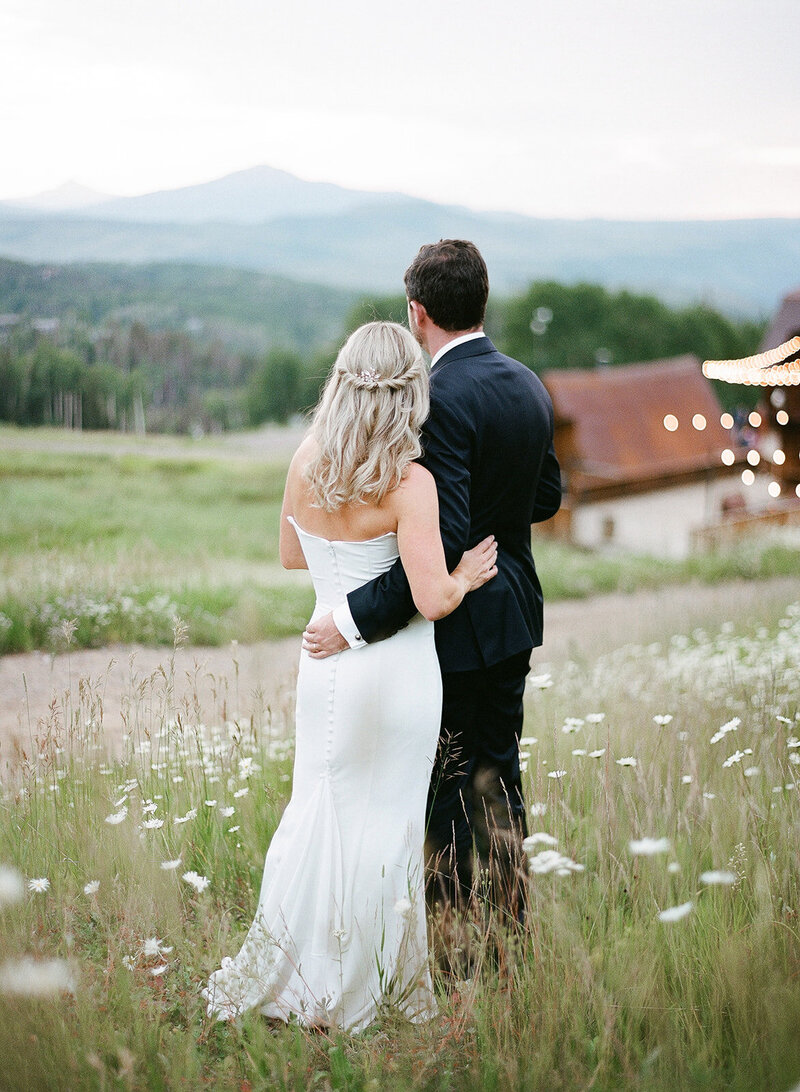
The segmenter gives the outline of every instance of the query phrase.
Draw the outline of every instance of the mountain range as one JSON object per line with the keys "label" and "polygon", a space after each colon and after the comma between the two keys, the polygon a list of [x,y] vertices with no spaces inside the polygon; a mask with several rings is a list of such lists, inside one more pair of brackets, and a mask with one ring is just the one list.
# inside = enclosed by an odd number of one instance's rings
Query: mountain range
{"label": "mountain range", "polygon": [[299,178],[263,165],[200,185],[126,198],[94,194],[75,184],[24,201],[0,202],[0,256],[38,262],[198,263],[249,270],[367,292],[402,292],[402,272],[421,244],[444,237],[473,238],[486,257],[494,290],[504,294],[523,289],[530,280],[593,281],[610,287],[652,292],[671,304],[703,300],[734,314],[765,315],[773,311],[781,296],[800,283],[800,220],[634,221],[544,219],[443,205],[394,193],[372,193]]}

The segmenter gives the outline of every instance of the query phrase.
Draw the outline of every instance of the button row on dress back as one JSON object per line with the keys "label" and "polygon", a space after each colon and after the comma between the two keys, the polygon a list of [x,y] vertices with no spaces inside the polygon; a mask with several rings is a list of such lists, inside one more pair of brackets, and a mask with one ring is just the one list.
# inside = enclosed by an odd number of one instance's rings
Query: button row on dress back
{"label": "button row on dress back", "polygon": [[[334,721],[334,704],[337,663],[339,656],[330,656],[326,661],[329,673],[328,684],[328,725],[325,754],[325,769],[321,776],[330,776],[331,755]],[[329,542],[328,547],[330,555],[336,590],[340,602],[342,598],[342,590],[341,579],[335,546]]]}

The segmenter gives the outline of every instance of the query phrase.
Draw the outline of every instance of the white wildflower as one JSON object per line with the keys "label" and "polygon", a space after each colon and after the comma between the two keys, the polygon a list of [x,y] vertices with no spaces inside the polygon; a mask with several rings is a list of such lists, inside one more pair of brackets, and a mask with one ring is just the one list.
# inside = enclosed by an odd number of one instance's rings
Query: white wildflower
{"label": "white wildflower", "polygon": [[713,870],[702,872],[699,878],[701,882],[707,885],[731,885],[736,883],[737,879],[737,875],[733,872],[725,870]]}
{"label": "white wildflower", "polygon": [[184,824],[197,817],[197,808],[192,808],[183,817],[175,817],[173,821],[175,825],[179,825]]}
{"label": "white wildflower", "polygon": [[150,975],[154,977],[160,976],[164,974],[168,968],[168,964],[165,963],[150,969]]}
{"label": "white wildflower", "polygon": [[616,760],[616,764],[626,767],[637,767],[637,761],[634,756],[626,756]]}
{"label": "white wildflower", "polygon": [[244,786],[233,793],[234,798],[239,798],[243,797],[249,793],[249,786]]}
{"label": "white wildflower", "polygon": [[105,822],[111,825],[117,825],[123,822],[127,816],[128,812],[127,806],[123,806],[120,810],[105,817]]}
{"label": "white wildflower", "polygon": [[553,872],[559,875],[565,875],[575,872],[584,871],[584,866],[575,862],[555,850],[549,849],[540,852],[530,858],[529,863],[530,871],[535,874],[544,874]]}
{"label": "white wildflower", "polygon": [[93,880],[86,883],[83,889],[85,895],[92,895],[96,894],[99,889],[100,885],[100,880]]}
{"label": "white wildflower", "polygon": [[240,829],[240,825],[235,825],[227,829],[230,834],[236,832]]}
{"label": "white wildflower", "polygon": [[572,756],[579,757],[586,756],[587,752],[585,748],[576,748],[571,751]]}
{"label": "white wildflower", "polygon": [[659,911],[658,920],[667,923],[676,922],[686,917],[693,910],[693,901],[688,902]]}
{"label": "white wildflower", "polygon": [[164,826],[164,820],[160,818],[151,818],[143,821],[141,825],[142,829],[158,829]]}
{"label": "white wildflower", "polygon": [[710,800],[716,799],[716,794],[712,792],[704,791],[703,796],[705,799]]}
{"label": "white wildflower", "polygon": [[34,878],[29,880],[27,886],[29,891],[39,893],[44,893],[51,887],[48,877],[42,877],[40,878]]}
{"label": "white wildflower", "polygon": [[748,766],[744,771],[744,776],[749,778],[757,776],[760,772],[760,767],[756,766]]}
{"label": "white wildflower", "polygon": [[563,769],[559,769],[548,772],[548,777],[552,779],[561,780],[567,773],[567,771]]}
{"label": "white wildflower", "polygon": [[164,870],[175,870],[182,864],[180,856],[179,858],[172,860],[168,860],[160,863],[160,868]]}
{"label": "white wildflower", "polygon": [[660,838],[644,837],[644,838],[629,841],[629,849],[632,854],[648,856],[669,852],[671,848],[671,843],[669,839],[665,837]]}
{"label": "white wildflower", "polygon": [[606,752],[606,748],[596,749],[597,750],[590,751],[588,757],[595,759],[602,757]]}
{"label": "white wildflower", "polygon": [[745,751],[737,750],[726,759],[723,763],[723,768],[729,768],[735,764],[740,763],[743,757],[745,757]]}
{"label": "white wildflower", "polygon": [[800,748],[800,739],[794,736],[792,736],[787,739],[786,745],[788,749]]}
{"label": "white wildflower", "polygon": [[541,817],[545,815],[547,810],[547,804],[543,802],[536,802],[530,805],[529,812],[532,817]]}
{"label": "white wildflower", "polygon": [[788,759],[789,763],[797,765],[800,764],[800,752],[793,752],[789,754]]}
{"label": "white wildflower", "polygon": [[533,689],[543,690],[552,687],[553,683],[552,676],[548,673],[530,676],[528,680],[528,686]]}
{"label": "white wildflower", "polygon": [[37,960],[28,956],[15,960],[9,960],[0,966],[0,993],[32,997],[46,997],[65,991],[75,993],[75,980],[69,964],[61,959]]}
{"label": "white wildflower", "polygon": [[569,734],[578,732],[584,725],[584,719],[572,717],[566,717],[561,729],[562,733]]}
{"label": "white wildflower", "polygon": [[143,814],[148,814],[156,811],[158,805],[154,801],[150,800],[144,804],[141,809]]}
{"label": "white wildflower", "polygon": [[142,954],[147,957],[153,957],[157,958],[163,954],[167,954],[173,951],[173,946],[165,946],[162,941],[155,937],[144,940],[142,947]]}
{"label": "white wildflower", "polygon": [[210,884],[210,881],[207,877],[199,875],[196,871],[190,870],[183,874],[183,880],[195,888],[198,893],[202,893]]}
{"label": "white wildflower", "polygon": [[724,738],[725,735],[732,731],[736,731],[741,723],[741,719],[735,716],[734,718],[722,725],[711,739],[711,743],[713,744]]}
{"label": "white wildflower", "polygon": [[412,914],[413,908],[413,904],[407,897],[403,897],[396,902],[394,908],[396,914],[403,920],[408,920]]}
{"label": "white wildflower", "polygon": [[212,800],[207,799],[206,801],[205,799],[205,806],[210,807],[214,807],[218,804],[216,799],[210,799]]}
{"label": "white wildflower", "polygon": [[604,721],[606,714],[602,712],[598,712],[594,713],[586,714],[586,722],[592,724],[596,724],[601,723]]}
{"label": "white wildflower", "polygon": [[667,867],[667,871],[672,874],[676,874],[680,872],[681,868],[680,864],[676,861],[671,861]]}
{"label": "white wildflower", "polygon": [[134,956],[130,955],[126,955],[122,957],[122,963],[128,970],[132,971],[135,967],[136,962]]}
{"label": "white wildflower", "polygon": [[529,853],[535,846],[540,844],[552,847],[558,845],[558,839],[549,834],[544,832],[537,832],[524,838],[522,845],[524,852]]}
{"label": "white wildflower", "polygon": [[683,774],[681,780],[682,784],[691,784],[693,780],[692,774]]}
{"label": "white wildflower", "polygon": [[235,807],[231,806],[220,807],[219,811],[222,817],[227,818],[231,817],[235,812]]}
{"label": "white wildflower", "polygon": [[674,716],[670,714],[660,714],[658,715],[654,715],[653,718],[654,723],[659,726],[665,726],[672,722]]}
{"label": "white wildflower", "polygon": [[0,909],[5,905],[10,905],[21,900],[24,893],[24,883],[23,876],[13,867],[0,864]]}

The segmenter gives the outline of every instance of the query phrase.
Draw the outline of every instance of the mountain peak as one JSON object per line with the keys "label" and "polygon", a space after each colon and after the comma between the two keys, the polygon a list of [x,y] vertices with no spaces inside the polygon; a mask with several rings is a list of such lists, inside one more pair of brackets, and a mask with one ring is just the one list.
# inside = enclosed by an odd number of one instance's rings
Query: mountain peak
{"label": "mountain peak", "polygon": [[62,211],[88,208],[111,199],[111,195],[97,191],[74,180],[69,180],[54,188],[46,190],[29,197],[22,198],[8,203],[16,206],[51,211]]}

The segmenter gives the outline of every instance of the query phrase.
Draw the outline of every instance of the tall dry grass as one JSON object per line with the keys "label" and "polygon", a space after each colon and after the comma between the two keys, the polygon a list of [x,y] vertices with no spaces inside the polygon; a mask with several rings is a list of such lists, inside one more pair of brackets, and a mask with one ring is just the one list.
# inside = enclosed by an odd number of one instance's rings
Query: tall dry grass
{"label": "tall dry grass", "polygon": [[[188,702],[177,704],[170,658],[146,699],[131,701],[124,757],[113,762],[105,756],[101,707],[80,680],[33,732],[18,769],[3,772],[0,860],[16,872],[0,874],[0,1088],[140,1089],[650,1089],[789,1090],[800,1078],[800,902],[798,769],[800,765],[800,607],[794,606],[767,627],[748,633],[746,625],[666,638],[656,646],[629,648],[532,678],[523,743],[531,832],[527,924],[519,936],[490,920],[465,924],[472,962],[462,982],[439,983],[440,1016],[425,1027],[411,1027],[389,1011],[364,1035],[310,1034],[292,1026],[277,1034],[253,1013],[225,1027],[207,1021],[198,991],[223,955],[235,953],[254,912],[264,854],[290,790],[292,694],[277,693],[261,708],[201,725]],[[20,968],[21,985],[7,976],[24,955],[38,962]],[[29,996],[37,974],[42,996]]]}

